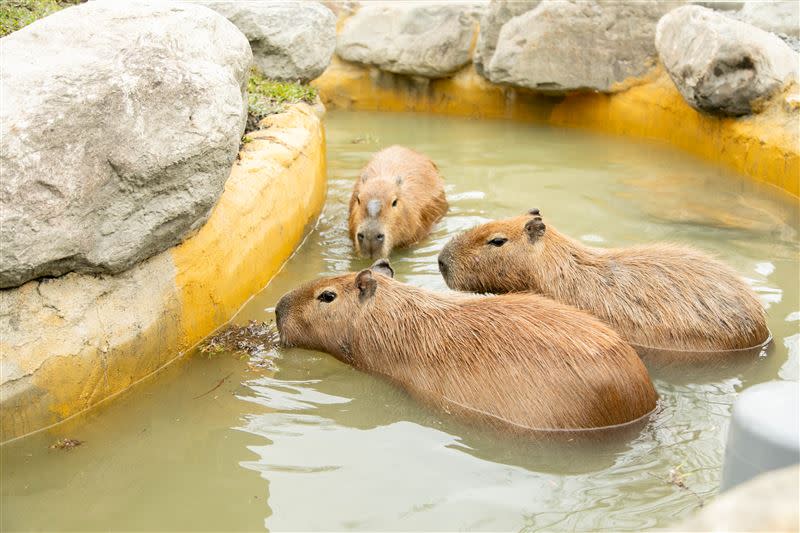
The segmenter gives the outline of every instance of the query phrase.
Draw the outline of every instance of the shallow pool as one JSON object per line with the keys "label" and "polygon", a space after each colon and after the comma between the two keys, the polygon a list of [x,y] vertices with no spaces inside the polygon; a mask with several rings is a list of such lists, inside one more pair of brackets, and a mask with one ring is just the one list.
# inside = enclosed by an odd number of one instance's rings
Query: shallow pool
{"label": "shallow pool", "polygon": [[[117,400],[55,428],[2,446],[2,531],[13,530],[423,530],[637,530],[674,524],[713,496],[718,486],[731,403],[743,388],[772,379],[797,380],[800,349],[800,267],[798,259],[800,216],[797,200],[659,145],[509,122],[410,115],[332,112],[326,116],[330,183],[328,202],[318,225],[279,275],[243,308],[234,321],[272,320],[272,307],[285,291],[310,278],[364,268],[370,262],[353,259],[346,231],[347,200],[356,172],[376,149],[398,142],[431,155],[445,175],[451,210],[429,239],[412,249],[396,252],[392,259],[399,280],[446,291],[435,257],[451,234],[490,219],[515,215],[535,206],[561,231],[595,246],[617,246],[661,240],[689,243],[718,255],[749,279],[767,309],[775,343],[767,356],[744,366],[654,376],[662,405],[647,427],[624,443],[576,448],[541,447],[468,428],[420,405],[380,379],[360,373],[324,354],[294,349],[276,353],[271,368],[255,369],[236,357],[191,355]],[[85,444],[68,451],[49,448],[60,437],[79,439]],[[669,482],[681,479],[688,490]]]}

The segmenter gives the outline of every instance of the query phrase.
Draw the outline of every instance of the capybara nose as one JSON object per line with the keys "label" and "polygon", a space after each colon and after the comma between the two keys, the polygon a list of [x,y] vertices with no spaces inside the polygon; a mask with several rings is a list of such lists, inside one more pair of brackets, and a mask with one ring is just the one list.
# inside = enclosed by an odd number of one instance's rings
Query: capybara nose
{"label": "capybara nose", "polygon": [[289,300],[288,295],[284,295],[279,301],[275,309],[276,319],[276,323],[279,330],[282,329],[283,323],[285,319],[289,305]]}
{"label": "capybara nose", "polygon": [[443,277],[446,277],[448,272],[448,268],[446,263],[440,258],[438,260],[438,264],[439,270]]}
{"label": "capybara nose", "polygon": [[448,279],[449,269],[450,271],[451,253],[450,248],[448,243],[441,251],[438,257],[438,263],[440,272],[446,281]]}
{"label": "capybara nose", "polygon": [[358,241],[362,252],[373,258],[380,257],[383,253],[384,246],[386,239],[385,233],[379,229],[368,228],[364,229],[357,234]]}

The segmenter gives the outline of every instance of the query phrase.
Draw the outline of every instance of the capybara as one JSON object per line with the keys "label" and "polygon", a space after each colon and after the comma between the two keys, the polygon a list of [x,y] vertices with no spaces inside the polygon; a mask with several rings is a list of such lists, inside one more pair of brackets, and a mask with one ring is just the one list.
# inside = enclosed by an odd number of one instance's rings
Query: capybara
{"label": "capybara", "polygon": [[653,410],[658,399],[646,369],[634,350],[606,325],[580,310],[531,294],[484,296],[432,292],[396,281],[385,258],[362,272],[318,279],[301,286],[283,296],[276,306],[276,319],[282,345],[323,351],[361,370],[382,376],[423,400],[457,415],[478,419],[491,425],[522,430],[578,430],[618,425],[638,420]]}
{"label": "capybara", "polygon": [[349,232],[356,251],[360,255],[374,258],[387,257],[394,248],[406,247],[419,241],[429,234],[434,224],[444,216],[448,208],[444,190],[444,183],[435,164],[426,156],[407,148],[395,145],[382,150],[375,154],[362,171],[354,186],[349,205]]}
{"label": "capybara", "polygon": [[448,286],[454,289],[483,293],[499,293],[531,291],[586,311],[603,320],[634,345],[665,350],[713,351],[737,349],[759,345],[769,338],[764,311],[753,291],[731,268],[697,250],[673,244],[652,244],[612,249],[588,247],[544,224],[538,208],[524,215],[483,224],[453,238],[443,249],[439,257],[439,268]]}

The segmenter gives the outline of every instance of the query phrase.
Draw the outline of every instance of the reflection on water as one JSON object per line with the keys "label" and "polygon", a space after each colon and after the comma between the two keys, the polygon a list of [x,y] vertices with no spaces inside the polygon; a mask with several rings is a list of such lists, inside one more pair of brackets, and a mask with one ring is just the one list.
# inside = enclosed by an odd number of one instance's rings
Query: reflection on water
{"label": "reflection on water", "polygon": [[[331,113],[327,118],[330,188],[328,203],[315,231],[271,284],[247,304],[235,321],[270,320],[278,297],[299,283],[318,276],[368,267],[370,261],[353,258],[346,230],[347,201],[353,177],[373,152],[392,143],[407,144],[433,157],[445,176],[451,209],[430,237],[414,248],[397,252],[391,259],[398,279],[437,290],[447,290],[435,264],[439,249],[452,234],[493,218],[515,215],[535,206],[562,231],[594,246],[619,246],[661,240],[691,243],[722,258],[745,276],[764,302],[775,341],[766,357],[713,367],[654,369],[654,381],[661,397],[659,408],[646,426],[620,438],[589,442],[538,443],[487,433],[425,408],[383,381],[356,371],[324,354],[296,349],[275,352],[275,371],[255,373],[233,358],[192,357],[123,398],[81,419],[2,448],[2,529],[80,529],[371,530],[638,530],[669,525],[695,509],[717,489],[731,403],[743,388],[772,379],[798,379],[800,307],[798,288],[798,206],[778,193],[659,146],[510,123],[407,115]],[[63,435],[87,442],[71,452],[52,451],[47,446]],[[670,472],[680,472],[691,492],[669,484]],[[198,398],[231,372],[231,376],[218,390]]]}

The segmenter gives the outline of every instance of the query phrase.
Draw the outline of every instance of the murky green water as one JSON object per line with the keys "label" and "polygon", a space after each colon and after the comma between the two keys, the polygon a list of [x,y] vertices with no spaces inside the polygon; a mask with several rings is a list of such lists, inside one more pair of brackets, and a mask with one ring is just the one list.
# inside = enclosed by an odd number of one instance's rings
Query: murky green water
{"label": "murky green water", "polygon": [[[362,374],[324,354],[291,349],[275,355],[274,371],[251,371],[246,363],[229,356],[185,359],[115,402],[72,422],[2,447],[2,530],[378,530],[637,530],[673,524],[716,493],[731,403],[743,388],[772,379],[798,379],[800,309],[798,247],[799,212],[796,201],[665,148],[649,144],[512,123],[407,115],[330,113],[328,119],[330,194],[320,224],[275,280],[243,309],[235,321],[268,320],[279,296],[305,279],[362,268],[368,263],[353,259],[346,233],[346,203],[353,176],[375,150],[392,143],[407,144],[433,157],[447,178],[451,211],[426,242],[392,257],[399,280],[445,291],[436,266],[436,253],[451,234],[492,218],[513,215],[538,206],[551,224],[591,245],[613,246],[660,240],[687,242],[718,255],[747,277],[767,308],[776,342],[768,357],[744,367],[654,377],[663,405],[648,427],[626,443],[575,450],[543,448],[470,429],[422,407],[379,379]],[[68,452],[48,448],[60,436],[84,440],[85,444]],[[691,492],[665,482],[677,468]]]}

